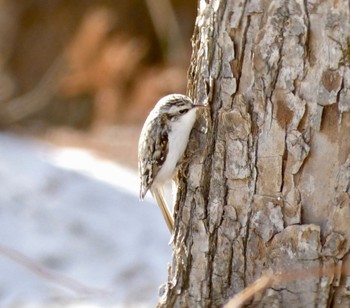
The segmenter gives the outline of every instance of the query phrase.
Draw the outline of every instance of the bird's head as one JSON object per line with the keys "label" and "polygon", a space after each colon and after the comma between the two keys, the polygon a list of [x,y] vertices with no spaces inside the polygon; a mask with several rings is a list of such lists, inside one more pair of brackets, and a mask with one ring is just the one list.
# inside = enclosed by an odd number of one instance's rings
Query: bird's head
{"label": "bird's head", "polygon": [[191,112],[191,113],[195,111],[199,107],[204,107],[204,105],[200,105],[194,104],[192,100],[188,96],[180,94],[172,94],[166,96],[159,100],[155,107],[155,109],[159,114],[163,114],[167,116],[172,122],[179,118]]}

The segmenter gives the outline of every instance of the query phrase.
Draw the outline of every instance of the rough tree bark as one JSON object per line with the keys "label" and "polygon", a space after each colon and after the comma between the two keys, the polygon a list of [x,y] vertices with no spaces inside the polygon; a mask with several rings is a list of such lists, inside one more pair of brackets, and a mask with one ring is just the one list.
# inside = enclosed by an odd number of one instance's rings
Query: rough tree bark
{"label": "rough tree bark", "polygon": [[[163,287],[163,293],[159,303],[159,307],[218,307],[261,276],[273,273],[288,273],[303,269],[306,277],[277,283],[249,301],[248,306],[267,307],[350,307],[350,274],[343,270],[350,257],[350,69],[350,25],[349,0],[200,0],[193,39],[193,53],[189,73],[189,94],[198,102],[209,101],[210,111],[203,115],[193,132],[187,154],[191,159],[180,180],[175,211],[176,225],[173,241],[174,253],[167,283]],[[322,274],[322,269],[335,264],[335,269],[331,275]],[[320,275],[307,275],[307,271],[319,269]]]}

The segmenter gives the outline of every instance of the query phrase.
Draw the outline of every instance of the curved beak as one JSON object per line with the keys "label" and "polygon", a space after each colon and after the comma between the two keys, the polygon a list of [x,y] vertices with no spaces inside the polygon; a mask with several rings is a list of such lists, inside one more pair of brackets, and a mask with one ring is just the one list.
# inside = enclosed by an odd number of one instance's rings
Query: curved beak
{"label": "curved beak", "polygon": [[196,104],[191,106],[193,107],[191,108],[201,108],[206,107],[209,105],[200,104]]}

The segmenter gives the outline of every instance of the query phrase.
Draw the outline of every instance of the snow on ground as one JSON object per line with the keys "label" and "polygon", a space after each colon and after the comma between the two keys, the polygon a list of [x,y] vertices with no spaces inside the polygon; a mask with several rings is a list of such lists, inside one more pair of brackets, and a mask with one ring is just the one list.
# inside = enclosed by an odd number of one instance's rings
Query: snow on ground
{"label": "snow on ground", "polygon": [[110,162],[98,160],[87,152],[70,149],[58,149],[10,134],[0,134],[0,307],[154,307],[157,301],[159,286],[167,280],[167,264],[171,261],[170,235],[157,207],[149,197],[143,204],[138,201],[138,182],[136,174]]}

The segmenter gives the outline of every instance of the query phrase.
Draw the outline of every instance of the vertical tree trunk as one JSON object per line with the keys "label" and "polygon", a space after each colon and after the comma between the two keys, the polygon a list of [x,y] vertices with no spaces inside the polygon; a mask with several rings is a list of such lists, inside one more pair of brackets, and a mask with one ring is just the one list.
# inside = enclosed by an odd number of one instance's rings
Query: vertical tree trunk
{"label": "vertical tree trunk", "polygon": [[[249,0],[200,0],[193,40],[193,52],[189,75],[189,94],[199,102],[209,101],[210,109],[201,119],[193,132],[187,153],[191,160],[180,180],[176,212],[176,228],[173,240],[174,254],[167,283],[159,303],[159,307],[218,307],[261,276],[273,273],[288,273],[302,269],[306,277],[276,283],[250,301],[248,305],[262,307],[273,304],[277,307],[350,307],[350,275],[346,273],[341,280],[342,269],[349,259],[350,237],[350,73],[349,69],[350,51],[350,33],[349,0]],[[331,265],[337,265],[332,276],[320,273]],[[306,275],[317,268],[321,275]]]}

